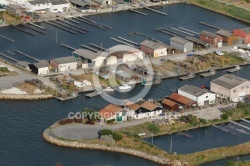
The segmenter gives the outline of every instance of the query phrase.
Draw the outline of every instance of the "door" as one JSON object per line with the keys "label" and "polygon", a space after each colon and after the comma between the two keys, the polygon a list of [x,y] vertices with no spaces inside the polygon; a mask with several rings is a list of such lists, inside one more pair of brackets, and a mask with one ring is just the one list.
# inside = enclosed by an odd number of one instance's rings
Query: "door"
{"label": "door", "polygon": [[207,101],[204,101],[204,105],[205,107],[209,105],[209,100],[205,100]]}

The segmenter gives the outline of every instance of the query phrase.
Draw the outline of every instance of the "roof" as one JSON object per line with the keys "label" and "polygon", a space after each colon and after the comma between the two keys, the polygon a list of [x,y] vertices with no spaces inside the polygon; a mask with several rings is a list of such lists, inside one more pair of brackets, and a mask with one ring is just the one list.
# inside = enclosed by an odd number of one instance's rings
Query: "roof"
{"label": "roof", "polygon": [[226,74],[218,78],[211,82],[212,83],[213,83],[220,86],[225,88],[228,89],[232,89],[248,81],[248,80],[234,75],[228,74]]}
{"label": "roof", "polygon": [[132,105],[127,105],[128,108],[135,111],[139,109],[141,106],[138,104],[130,104]]}
{"label": "roof", "polygon": [[26,1],[33,5],[41,4],[50,3],[48,0],[35,0],[31,1]]}
{"label": "roof", "polygon": [[99,112],[100,115],[104,118],[109,118],[115,115],[115,112],[110,111],[106,109],[101,109]]}
{"label": "roof", "polygon": [[153,49],[161,48],[166,47],[167,49],[167,45],[166,45],[162,42],[159,41],[145,40],[144,41],[140,43],[140,45]]}
{"label": "roof", "polygon": [[197,97],[207,93],[211,93],[205,89],[202,89],[198,87],[191,85],[186,85],[178,89],[189,94]]}
{"label": "roof", "polygon": [[84,57],[84,58],[92,60],[98,57],[100,55],[98,53],[85,49],[78,49],[74,51],[73,50],[73,54],[75,54],[79,56]]}
{"label": "roof", "polygon": [[27,66],[28,68],[30,63],[26,61],[18,61],[17,64],[18,65],[25,68],[26,68]]}
{"label": "roof", "polygon": [[114,70],[113,73],[114,73],[125,78],[131,78],[131,75],[130,74],[125,72],[121,70],[116,70],[118,71]]}
{"label": "roof", "polygon": [[71,63],[72,62],[77,62],[77,59],[76,58],[72,56],[69,56],[67,57],[55,58],[54,61],[55,61],[59,64]]}
{"label": "roof", "polygon": [[110,104],[106,106],[105,109],[111,111],[111,112],[115,112],[115,113],[120,111],[124,109],[123,108],[119,106],[112,104]]}
{"label": "roof", "polygon": [[69,2],[65,0],[50,0],[51,4],[56,5],[64,4],[68,4]]}
{"label": "roof", "polygon": [[203,41],[198,38],[190,36],[186,36],[185,38],[190,41],[201,45],[204,46],[210,45],[206,42],[204,41]]}
{"label": "roof", "polygon": [[158,106],[155,104],[151,102],[147,101],[146,101],[144,102],[140,105],[140,106],[151,111],[157,108]]}
{"label": "roof", "polygon": [[190,41],[184,39],[179,37],[174,37],[170,38],[170,41],[173,41],[177,43],[183,44],[190,43]]}
{"label": "roof", "polygon": [[23,9],[21,6],[13,4],[9,4],[7,7],[7,8],[16,9]]}
{"label": "roof", "polygon": [[176,93],[172,93],[174,94],[171,94],[168,98],[178,102],[185,105],[189,105],[195,102],[193,101],[192,100],[188,98],[183,96]]}
{"label": "roof", "polygon": [[34,66],[38,68],[48,67],[49,66],[49,62],[45,60],[43,60],[36,63],[33,63]]}
{"label": "roof", "polygon": [[246,34],[250,34],[250,28],[244,28],[240,30],[244,31]]}
{"label": "roof", "polygon": [[226,30],[221,29],[217,31],[216,34],[217,34],[224,37],[229,37],[234,35],[230,32]]}
{"label": "roof", "polygon": [[89,2],[81,0],[68,0],[69,2],[82,6],[88,6],[91,4]]}
{"label": "roof", "polygon": [[168,105],[169,106],[173,106],[177,104],[176,102],[170,100],[165,98],[164,100],[163,98],[162,104]]}
{"label": "roof", "polygon": [[121,54],[129,53],[134,52],[142,52],[142,51],[136,48],[126,45],[116,45],[112,47],[111,47],[105,50],[107,51],[111,52],[109,53],[117,52]]}
{"label": "roof", "polygon": [[218,36],[216,34],[208,31],[203,30],[203,31],[200,32],[200,34],[211,38],[216,38]]}

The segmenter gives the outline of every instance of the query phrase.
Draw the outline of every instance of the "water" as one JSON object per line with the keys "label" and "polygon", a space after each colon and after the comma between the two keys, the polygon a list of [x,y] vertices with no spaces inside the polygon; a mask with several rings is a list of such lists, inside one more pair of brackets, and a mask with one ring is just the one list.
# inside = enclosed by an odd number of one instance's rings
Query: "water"
{"label": "water", "polygon": [[241,161],[245,161],[250,160],[250,155],[244,155],[242,156],[236,157],[232,157],[224,159],[209,163],[205,164],[202,165],[205,166],[222,166],[226,165],[229,161],[236,161],[234,162]]}
{"label": "water", "polygon": [[[66,117],[70,111],[76,112],[80,111],[85,107],[90,107],[98,110],[108,103],[100,97],[86,99],[84,95],[80,95],[79,97],[72,100],[61,102],[54,99],[34,101],[0,101],[0,131],[1,135],[0,140],[0,165],[10,166],[15,165],[54,165],[58,162],[68,165],[96,164],[115,165],[130,165],[132,160],[134,165],[157,165],[149,161],[129,155],[101,151],[67,148],[55,146],[46,142],[41,138],[41,134],[45,129],[56,121]],[[102,43],[105,48],[117,44],[109,37],[120,36],[133,40],[140,43],[144,38],[140,37],[131,37],[126,34],[130,32],[140,32],[165,42],[169,44],[169,36],[155,31],[156,28],[178,25],[198,32],[204,29],[214,30],[197,24],[201,21],[207,22],[226,29],[242,28],[248,26],[228,17],[189,5],[183,4],[160,8],[157,9],[168,13],[168,16],[163,16],[146,10],[142,10],[149,15],[144,16],[131,12],[126,12],[114,13],[92,16],[87,17],[97,22],[111,26],[115,29],[114,30],[104,31],[83,24],[86,28],[91,30],[90,33],[74,35],[55,28],[42,22],[41,25],[47,28],[46,35],[38,34],[34,37],[18,31],[9,27],[0,28],[0,33],[16,40],[15,44],[0,38],[0,52],[11,50],[19,50],[40,59],[50,59],[56,57],[71,55],[71,51],[60,46],[61,42],[77,48],[82,44],[94,43],[98,44]],[[202,78],[194,78],[196,79],[181,82],[176,78],[162,81],[162,84],[153,87],[146,98],[159,98],[171,94],[171,89],[178,88],[186,84],[191,84],[199,86],[204,85],[208,86],[210,81],[226,73],[226,70],[220,72],[214,77]],[[120,98],[128,98],[141,91],[142,86],[137,86],[132,92],[126,93],[115,93],[114,96]],[[235,74],[245,78],[250,79],[249,70],[250,72],[250,66],[245,66],[240,72]],[[33,62],[20,55],[14,56],[19,60],[26,60]],[[56,30],[58,33],[58,43],[55,42]]]}

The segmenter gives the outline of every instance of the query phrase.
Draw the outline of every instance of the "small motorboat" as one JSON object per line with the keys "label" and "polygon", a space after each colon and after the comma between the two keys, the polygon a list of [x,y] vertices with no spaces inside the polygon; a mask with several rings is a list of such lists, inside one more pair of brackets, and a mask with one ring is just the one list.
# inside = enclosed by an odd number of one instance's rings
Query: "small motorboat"
{"label": "small motorboat", "polygon": [[118,87],[120,88],[118,89],[122,90],[126,90],[131,89],[131,86],[127,84],[124,84]]}
{"label": "small motorboat", "polygon": [[103,89],[103,91],[108,92],[113,92],[114,90],[114,89],[110,87],[107,87]]}

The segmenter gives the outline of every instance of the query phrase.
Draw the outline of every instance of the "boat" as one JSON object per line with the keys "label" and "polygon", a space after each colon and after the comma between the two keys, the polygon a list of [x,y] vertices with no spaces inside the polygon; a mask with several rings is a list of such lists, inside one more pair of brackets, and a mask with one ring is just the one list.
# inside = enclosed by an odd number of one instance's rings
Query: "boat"
{"label": "boat", "polygon": [[113,92],[114,90],[114,89],[110,87],[107,87],[103,89],[103,91],[108,92]]}
{"label": "boat", "polygon": [[218,55],[223,56],[224,54],[221,50],[217,50],[214,52]]}
{"label": "boat", "polygon": [[178,78],[181,80],[186,80],[191,79],[196,77],[196,74],[192,73],[190,73],[186,75]]}
{"label": "boat", "polygon": [[212,70],[210,70],[207,72],[200,74],[201,77],[205,77],[212,76],[216,74],[216,71],[211,69]]}
{"label": "boat", "polygon": [[227,70],[228,73],[232,73],[240,70],[242,68],[238,65],[237,64],[234,68]]}
{"label": "boat", "polygon": [[123,85],[119,86],[119,89],[122,90],[126,90],[131,89],[131,86],[127,84],[121,84]]}
{"label": "boat", "polygon": [[144,86],[145,86],[147,82],[144,78],[141,82],[141,85]]}

